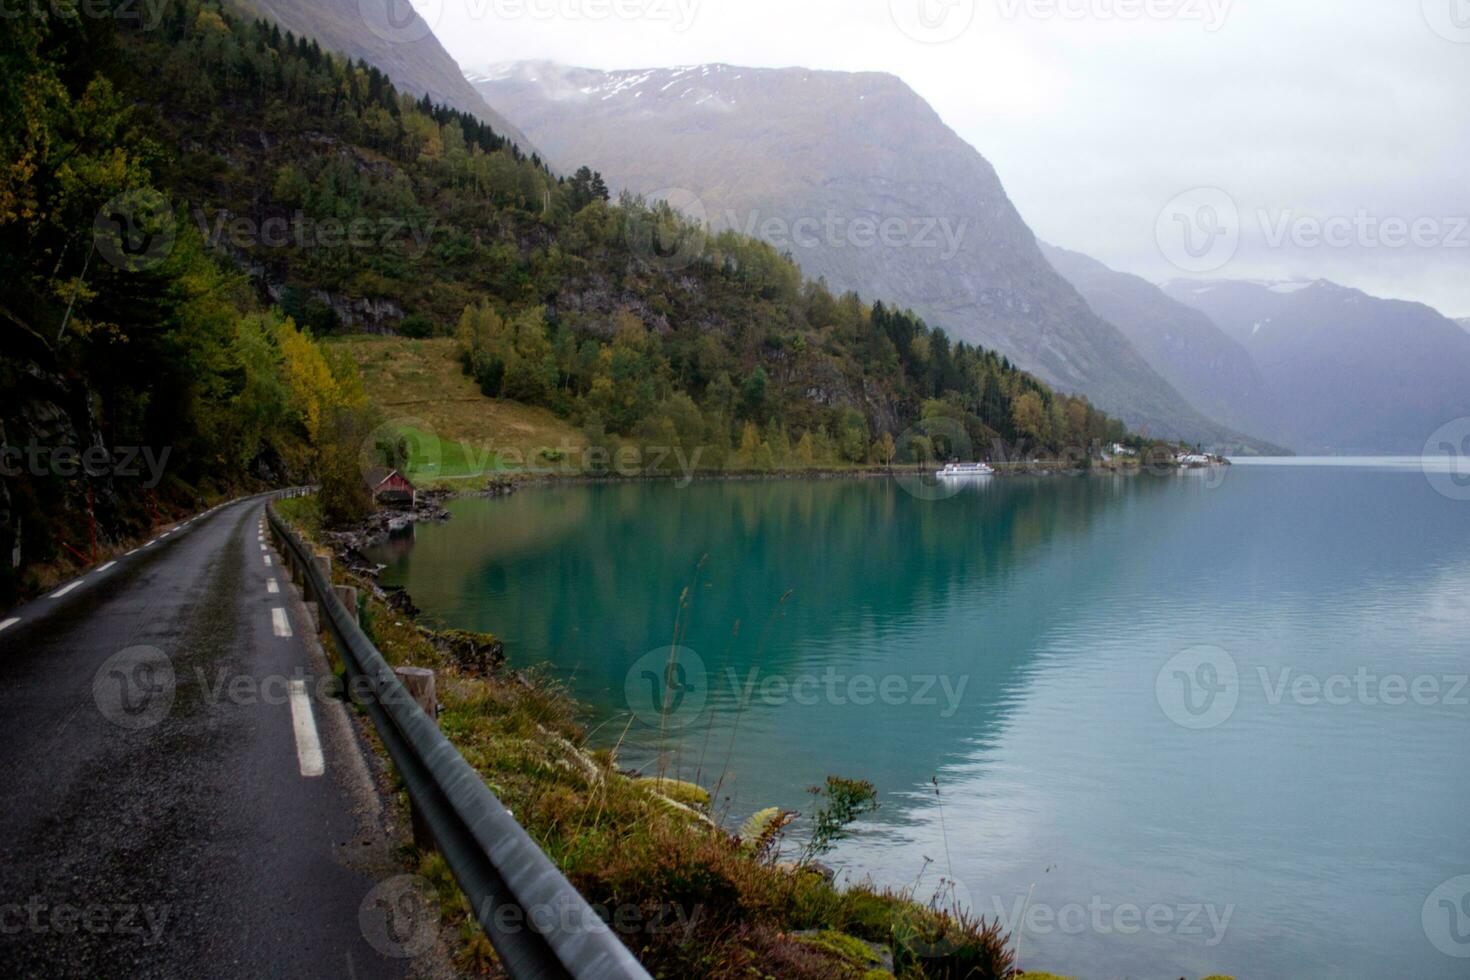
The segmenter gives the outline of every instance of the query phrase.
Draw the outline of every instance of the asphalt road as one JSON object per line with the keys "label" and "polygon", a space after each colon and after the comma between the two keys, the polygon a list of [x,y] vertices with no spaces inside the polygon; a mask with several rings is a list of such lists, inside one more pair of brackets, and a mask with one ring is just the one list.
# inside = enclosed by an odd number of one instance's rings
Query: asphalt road
{"label": "asphalt road", "polygon": [[0,619],[0,977],[403,977],[409,973],[411,949],[384,910],[398,900],[391,884],[397,874],[359,744],[324,678],[327,671],[278,557],[259,542],[264,500],[257,498],[221,507],[109,566]]}

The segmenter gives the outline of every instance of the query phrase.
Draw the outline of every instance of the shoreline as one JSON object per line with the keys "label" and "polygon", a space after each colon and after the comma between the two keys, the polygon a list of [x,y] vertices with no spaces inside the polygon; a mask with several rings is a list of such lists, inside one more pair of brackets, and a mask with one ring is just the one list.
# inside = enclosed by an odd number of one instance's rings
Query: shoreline
{"label": "shoreline", "polygon": [[[702,471],[691,474],[640,473],[626,474],[547,473],[523,472],[427,482],[418,492],[419,500],[410,508],[375,503],[371,515],[347,528],[320,532],[341,561],[356,572],[375,581],[382,568],[369,560],[363,550],[377,546],[416,523],[445,523],[453,517],[444,505],[454,500],[505,497],[525,490],[564,486],[582,486],[672,483],[682,489],[697,483],[723,483],[784,482],[800,480],[866,480],[934,477],[932,463],[908,468],[868,467],[845,469],[819,468],[799,470],[735,471]],[[991,464],[997,472],[976,479],[1034,477],[1137,477],[1147,472],[1158,475],[1231,467],[1230,459],[1204,466],[1173,463],[1145,466],[1140,462],[1118,465],[1101,463],[1084,468],[1063,460]],[[489,480],[489,484],[473,488],[455,487],[454,483]],[[414,608],[406,589],[392,593],[406,600],[406,608]]]}
{"label": "shoreline", "polygon": [[[749,482],[802,480],[932,478],[938,463],[907,467],[874,467],[753,470],[700,470],[688,473],[639,472],[633,473],[594,473],[543,471],[535,468],[499,473],[489,472],[462,478],[418,478],[424,481],[421,493],[442,495],[446,499],[506,495],[522,488],[561,485],[583,485],[672,482],[677,483]],[[1030,476],[1132,476],[1150,472],[1156,475],[1186,471],[1231,467],[1233,462],[1227,459],[1210,465],[1152,464],[1133,463],[1122,465],[1098,462],[1084,468],[1064,459],[991,464],[996,472],[986,475],[998,478]],[[490,480],[492,485],[475,489],[459,489],[453,484]]]}

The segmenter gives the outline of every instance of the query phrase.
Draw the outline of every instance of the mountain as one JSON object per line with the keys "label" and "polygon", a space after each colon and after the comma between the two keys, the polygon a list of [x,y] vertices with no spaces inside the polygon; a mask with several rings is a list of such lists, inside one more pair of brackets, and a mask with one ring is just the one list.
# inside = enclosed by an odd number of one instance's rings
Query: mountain
{"label": "mountain", "polygon": [[1470,333],[1470,317],[1465,318],[1460,318],[1455,321],[1460,327]]}
{"label": "mountain", "polygon": [[1118,329],[1093,313],[1081,296],[1048,264],[990,164],[903,82],[890,74],[744,68],[725,65],[607,72],[525,61],[469,75],[478,91],[516,120],[559,168],[585,164],[600,170],[614,189],[670,198],[718,228],[736,227],[792,253],[805,273],[838,288],[913,309],[954,336],[999,352],[1058,388],[1085,394],[1102,408],[1156,434],[1219,444],[1237,437],[1199,413],[1147,363]]}
{"label": "mountain", "polygon": [[[31,162],[0,174],[0,210],[27,220],[0,220],[0,280],[6,283],[0,344],[0,433],[7,444],[84,452],[87,467],[5,467],[0,489],[0,604],[42,590],[47,564],[118,544],[174,506],[252,486],[318,483],[328,519],[350,519],[370,505],[362,470],[405,463],[407,440],[438,446],[419,410],[363,383],[395,359],[392,347],[374,351],[365,370],[331,336],[353,330],[437,339],[482,395],[545,410],[576,443],[539,448],[536,459],[587,472],[761,471],[883,466],[1004,452],[1055,458],[1080,447],[1132,438],[1120,421],[900,309],[831,292],[766,243],[728,231],[710,240],[665,206],[612,199],[590,172],[562,179],[475,117],[400,93],[382,71],[202,0],[167,5],[155,27],[101,17],[21,19],[0,35],[0,60],[25,67],[26,86],[0,86],[0,157]],[[701,245],[677,267],[652,242],[685,236]],[[128,462],[94,472],[92,448],[112,444]],[[169,459],[166,479],[138,480],[155,446]]]}
{"label": "mountain", "polygon": [[278,23],[282,29],[316,40],[322,48],[366,61],[391,78],[400,90],[419,96],[428,95],[433,101],[470,114],[491,126],[500,135],[512,140],[528,157],[538,152],[526,135],[492,107],[464,78],[461,70],[414,8],[399,0],[233,0],[242,11]]}
{"label": "mountain", "polygon": [[1239,429],[1271,437],[1276,431],[1278,417],[1273,397],[1247,349],[1200,311],[1168,296],[1156,285],[1138,276],[1119,272],[1086,255],[1042,243],[1042,251],[1052,266],[1070,282],[1098,315],[1118,327],[1154,369],[1206,415]]}
{"label": "mountain", "polygon": [[1163,287],[1167,295],[1202,312],[1245,347],[1276,398],[1281,417],[1280,438],[1299,451],[1321,453],[1420,453],[1431,434],[1446,422],[1470,415],[1470,334],[1427,305],[1379,298],[1325,280],[1285,282],[1178,280]]}

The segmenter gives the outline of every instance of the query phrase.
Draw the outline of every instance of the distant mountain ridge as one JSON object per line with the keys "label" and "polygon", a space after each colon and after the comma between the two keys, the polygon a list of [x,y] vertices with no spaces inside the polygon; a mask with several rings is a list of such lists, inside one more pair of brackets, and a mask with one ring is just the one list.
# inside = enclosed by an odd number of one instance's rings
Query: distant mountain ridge
{"label": "distant mountain ridge", "polygon": [[494,108],[466,81],[457,63],[445,50],[428,25],[412,7],[397,0],[230,0],[240,11],[275,22],[295,34],[316,39],[323,48],[363,60],[388,75],[399,90],[423,96],[481,119],[502,136],[511,140],[529,157],[538,152],[524,133]]}
{"label": "distant mountain ridge", "polygon": [[1206,314],[1165,294],[1158,286],[1138,276],[1116,271],[1081,253],[1043,244],[1043,255],[1081,294],[1096,313],[1118,327],[1155,369],[1206,415],[1236,428],[1264,436],[1278,431],[1280,421],[1276,400],[1245,346],[1222,330]]}
{"label": "distant mountain ridge", "polygon": [[1243,437],[1200,413],[1147,363],[1120,330],[1094,313],[1080,295],[1049,265],[988,161],[951,130],[915,91],[890,74],[710,66],[607,72],[525,61],[469,74],[477,90],[523,127],[556,167],[586,164],[600,170],[613,188],[653,195],[675,189],[691,192],[715,227],[735,225],[790,251],[808,275],[825,277],[833,287],[911,308],[955,336],[997,351],[1058,388],[1085,394],[1101,408],[1155,434],[1214,444],[1239,444]]}
{"label": "distant mountain ridge", "polygon": [[1177,280],[1162,287],[1167,295],[1204,313],[1248,351],[1275,398],[1281,425],[1263,433],[1308,453],[1420,453],[1431,433],[1447,422],[1470,415],[1470,332],[1424,304],[1379,298],[1326,280],[1281,282],[1226,280]]}

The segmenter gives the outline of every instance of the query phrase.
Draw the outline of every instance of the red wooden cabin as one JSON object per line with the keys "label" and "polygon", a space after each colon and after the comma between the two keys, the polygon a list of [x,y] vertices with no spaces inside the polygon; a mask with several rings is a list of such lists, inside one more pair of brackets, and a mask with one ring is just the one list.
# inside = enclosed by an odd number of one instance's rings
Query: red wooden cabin
{"label": "red wooden cabin", "polygon": [[395,469],[373,483],[373,492],[374,500],[382,504],[414,506],[416,502],[416,490],[412,483]]}

